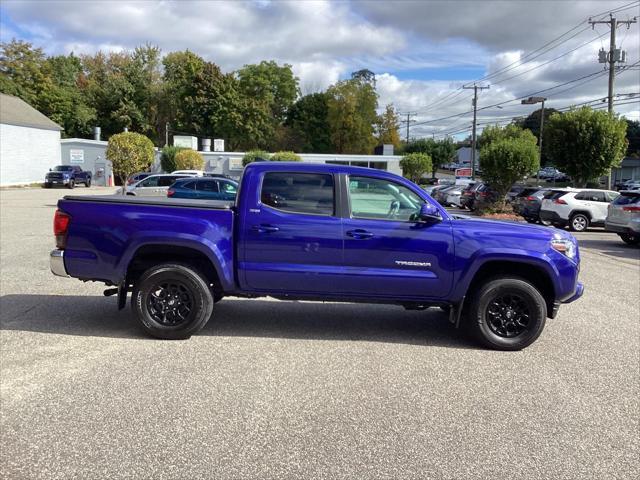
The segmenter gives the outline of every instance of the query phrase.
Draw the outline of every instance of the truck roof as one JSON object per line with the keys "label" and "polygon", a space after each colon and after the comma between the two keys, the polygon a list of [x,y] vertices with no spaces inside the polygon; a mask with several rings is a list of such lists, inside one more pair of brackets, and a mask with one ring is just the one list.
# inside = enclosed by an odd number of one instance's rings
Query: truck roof
{"label": "truck roof", "polygon": [[294,170],[298,172],[331,173],[340,173],[370,175],[373,173],[382,177],[395,178],[403,178],[398,175],[384,170],[373,169],[365,167],[360,167],[337,164],[311,163],[291,162],[279,162],[265,161],[263,162],[254,162],[245,167],[245,172],[248,169],[260,171],[279,171]]}

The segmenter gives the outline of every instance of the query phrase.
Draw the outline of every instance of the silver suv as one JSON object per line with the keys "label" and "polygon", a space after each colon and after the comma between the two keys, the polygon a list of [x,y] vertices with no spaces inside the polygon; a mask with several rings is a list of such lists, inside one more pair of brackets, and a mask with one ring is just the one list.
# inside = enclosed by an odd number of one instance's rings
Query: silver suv
{"label": "silver suv", "polygon": [[640,245],[640,191],[621,191],[619,196],[608,206],[608,212],[605,223],[605,230],[617,233],[625,243],[632,245]]}

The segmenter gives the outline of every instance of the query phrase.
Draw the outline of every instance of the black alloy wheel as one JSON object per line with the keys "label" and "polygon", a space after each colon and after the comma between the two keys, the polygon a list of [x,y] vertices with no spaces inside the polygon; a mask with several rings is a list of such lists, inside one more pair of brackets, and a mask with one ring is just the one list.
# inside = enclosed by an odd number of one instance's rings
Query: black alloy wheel
{"label": "black alloy wheel", "polygon": [[180,282],[175,281],[173,282],[161,282],[151,288],[151,292],[147,297],[147,308],[150,316],[161,325],[168,326],[177,326],[188,321],[190,316],[193,312],[193,300],[189,290],[185,285]]}
{"label": "black alloy wheel", "polygon": [[525,331],[529,323],[530,311],[526,301],[518,294],[506,293],[496,297],[488,305],[486,311],[486,317],[488,326],[496,335],[507,338],[513,338]]}

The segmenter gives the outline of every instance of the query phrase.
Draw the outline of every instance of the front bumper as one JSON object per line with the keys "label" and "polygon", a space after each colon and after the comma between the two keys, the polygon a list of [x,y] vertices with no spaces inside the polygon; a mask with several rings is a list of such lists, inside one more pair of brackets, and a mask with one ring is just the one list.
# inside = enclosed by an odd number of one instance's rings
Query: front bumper
{"label": "front bumper", "polygon": [[579,281],[576,285],[576,289],[574,295],[569,298],[568,299],[563,301],[562,303],[566,304],[567,303],[571,303],[578,299],[583,295],[584,291],[584,285],[580,282]]}
{"label": "front bumper", "polygon": [[69,276],[66,270],[64,263],[64,251],[56,249],[50,252],[50,268],[52,273],[57,276],[65,277]]}

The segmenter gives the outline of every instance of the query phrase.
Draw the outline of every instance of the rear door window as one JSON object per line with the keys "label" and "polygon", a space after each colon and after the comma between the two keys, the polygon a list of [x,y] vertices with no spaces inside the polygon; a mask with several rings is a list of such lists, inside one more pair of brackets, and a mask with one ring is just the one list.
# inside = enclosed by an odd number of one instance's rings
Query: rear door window
{"label": "rear door window", "polygon": [[172,176],[161,176],[163,177],[158,177],[158,186],[161,187],[167,187],[173,184],[180,177]]}
{"label": "rear door window", "polygon": [[194,181],[188,181],[190,182],[185,182],[180,184],[180,188],[188,189],[191,190],[195,190],[196,188],[196,182]]}
{"label": "rear door window", "polygon": [[158,183],[159,177],[155,176],[153,176],[147,178],[138,184],[139,187],[157,187]]}
{"label": "rear door window", "polygon": [[218,184],[216,180],[202,180],[198,182],[197,189],[200,191],[211,193],[218,193],[219,191]]}
{"label": "rear door window", "polygon": [[267,172],[264,177],[261,190],[261,203],[267,206],[288,212],[332,216],[335,210],[334,206],[335,200],[333,176],[328,174],[318,174],[275,172]]}

